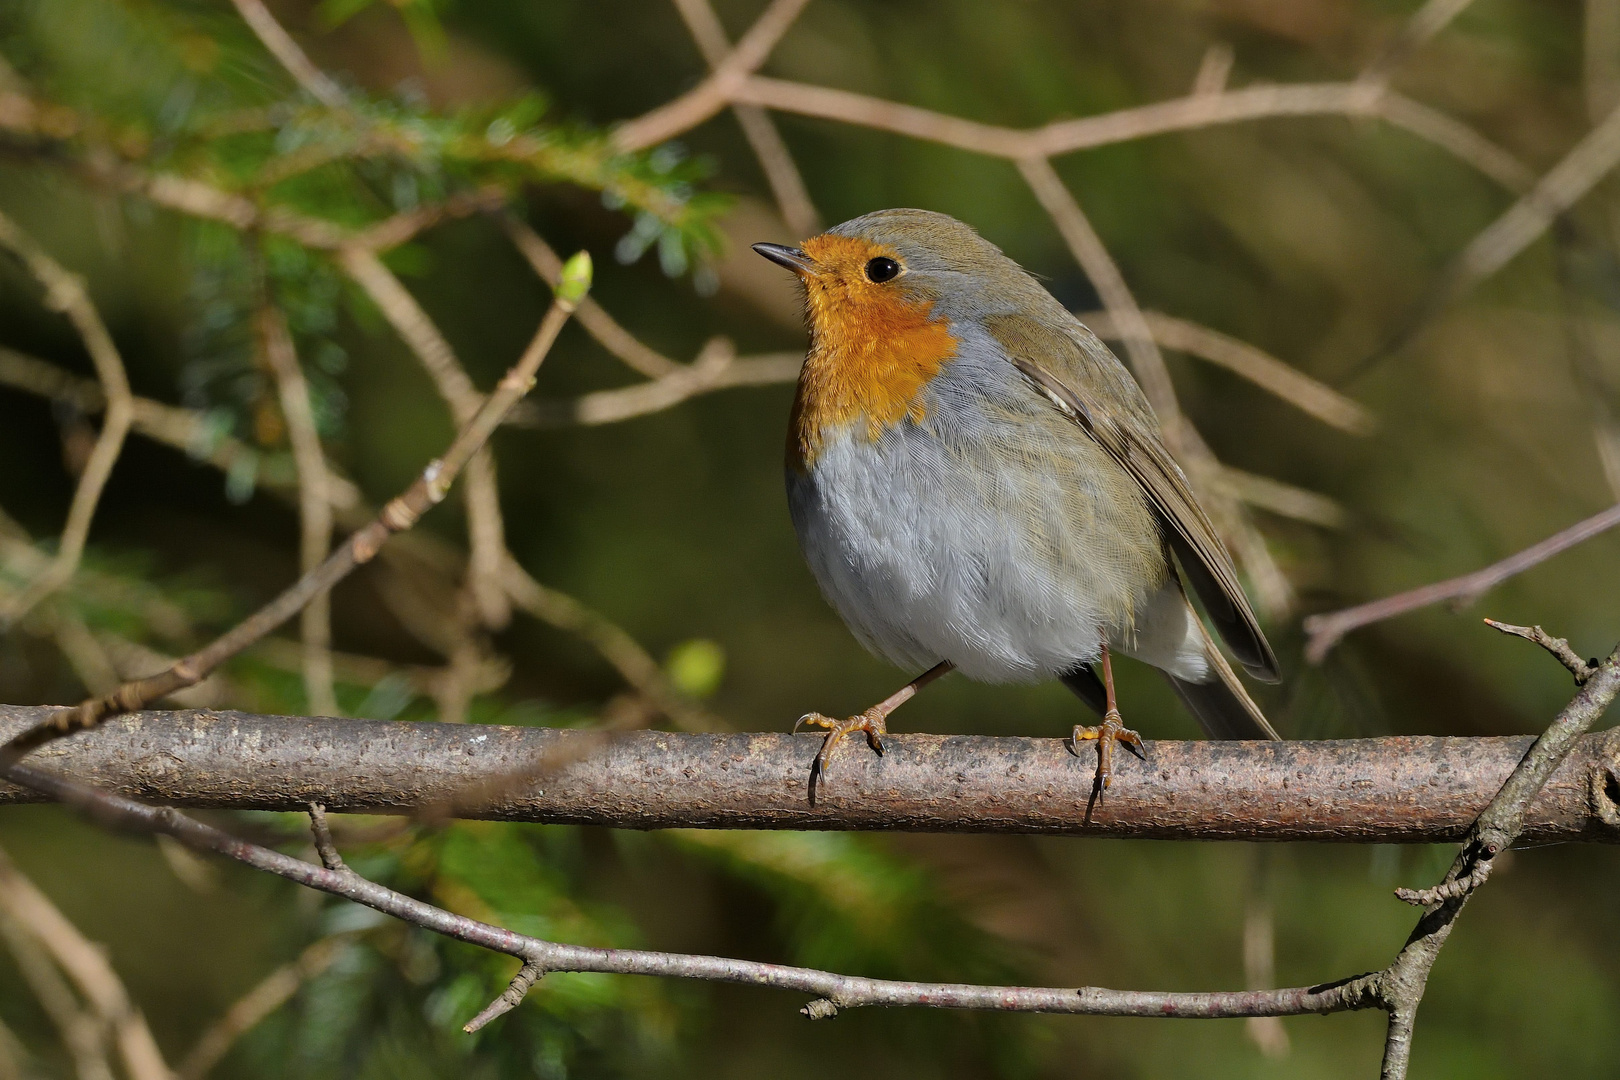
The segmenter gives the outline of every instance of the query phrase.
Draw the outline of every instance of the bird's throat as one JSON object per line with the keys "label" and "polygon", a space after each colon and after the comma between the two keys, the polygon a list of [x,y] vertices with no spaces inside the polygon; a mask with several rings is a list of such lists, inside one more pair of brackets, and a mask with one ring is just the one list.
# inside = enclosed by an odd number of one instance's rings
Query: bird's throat
{"label": "bird's throat", "polygon": [[931,317],[932,302],[911,299],[899,293],[855,298],[810,284],[808,302],[812,340],[800,377],[791,417],[786,454],[787,467],[801,473],[810,469],[827,439],[848,428],[853,436],[875,442],[887,428],[904,421],[918,422],[925,417],[922,390],[956,353],[958,343],[945,319]]}

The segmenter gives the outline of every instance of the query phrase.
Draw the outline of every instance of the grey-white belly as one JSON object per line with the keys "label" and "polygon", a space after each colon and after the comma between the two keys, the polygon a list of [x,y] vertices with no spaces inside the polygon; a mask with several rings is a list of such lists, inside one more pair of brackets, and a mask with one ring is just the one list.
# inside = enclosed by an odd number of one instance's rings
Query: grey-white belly
{"label": "grey-white belly", "polygon": [[1103,640],[1134,642],[1137,617],[1156,615],[1167,584],[1174,590],[1177,623],[1183,602],[1173,582],[1142,580],[1139,555],[1133,559],[1124,548],[1157,541],[1152,537],[1122,537],[1112,528],[1108,500],[1119,495],[1103,483],[1081,440],[1054,441],[1032,460],[1028,444],[995,452],[982,430],[957,445],[907,421],[872,440],[846,431],[826,440],[808,476],[788,474],[789,503],[803,552],[824,594],[865,646],[896,664],[919,671],[947,659],[969,677],[988,682],[1029,682],[1051,677],[1097,657]]}

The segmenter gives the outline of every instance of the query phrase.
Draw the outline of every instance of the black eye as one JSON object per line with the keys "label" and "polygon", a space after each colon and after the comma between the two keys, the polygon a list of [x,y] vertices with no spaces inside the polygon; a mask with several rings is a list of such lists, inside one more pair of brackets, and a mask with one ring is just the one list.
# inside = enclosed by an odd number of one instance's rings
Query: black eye
{"label": "black eye", "polygon": [[888,257],[881,256],[872,259],[865,265],[865,274],[871,282],[878,283],[889,281],[898,275],[900,271],[900,267],[896,260]]}

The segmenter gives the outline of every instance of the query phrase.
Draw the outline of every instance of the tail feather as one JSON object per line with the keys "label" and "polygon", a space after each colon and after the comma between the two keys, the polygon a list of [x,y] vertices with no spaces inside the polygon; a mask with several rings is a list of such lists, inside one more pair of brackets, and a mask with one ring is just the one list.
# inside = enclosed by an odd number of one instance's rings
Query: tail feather
{"label": "tail feather", "polygon": [[1188,682],[1164,672],[1166,679],[1209,736],[1214,739],[1233,740],[1281,739],[1249,695],[1220,650],[1204,631],[1206,652],[1214,677],[1203,683]]}

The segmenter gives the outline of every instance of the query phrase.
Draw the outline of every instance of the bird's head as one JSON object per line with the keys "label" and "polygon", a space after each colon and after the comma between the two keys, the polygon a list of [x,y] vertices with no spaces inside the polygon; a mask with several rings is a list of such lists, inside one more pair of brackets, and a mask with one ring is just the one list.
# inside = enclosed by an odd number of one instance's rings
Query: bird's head
{"label": "bird's head", "polygon": [[795,273],[805,288],[807,317],[813,336],[841,338],[851,334],[869,335],[922,318],[964,319],[1001,312],[1029,302],[1031,291],[1044,292],[1019,266],[967,225],[947,215],[916,209],[889,209],[854,218],[804,242],[801,248],[765,243],[752,245],[756,252]]}
{"label": "bird's head", "polygon": [[1028,306],[1031,289],[1042,298],[1046,294],[1019,267],[968,226],[948,216],[921,210],[892,208],[853,219],[808,240],[800,248],[756,243],[753,250],[795,273],[804,288],[811,343],[795,411],[788,463],[797,469],[812,461],[826,431],[853,423],[870,438],[903,419],[918,420],[927,412],[919,393],[959,351],[961,322]]}

